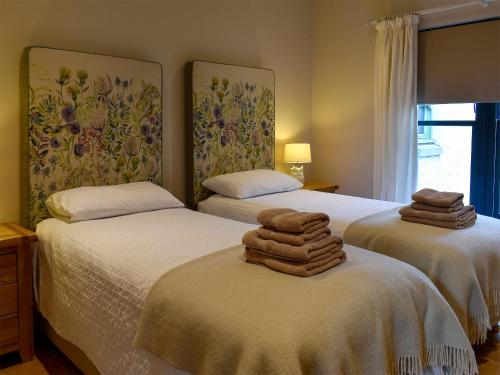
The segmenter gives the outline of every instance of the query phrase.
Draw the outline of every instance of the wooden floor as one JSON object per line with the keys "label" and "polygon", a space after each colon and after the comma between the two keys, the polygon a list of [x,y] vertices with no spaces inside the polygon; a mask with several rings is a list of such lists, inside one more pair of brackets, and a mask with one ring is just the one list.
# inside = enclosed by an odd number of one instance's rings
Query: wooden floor
{"label": "wooden floor", "polygon": [[[19,356],[16,353],[0,356],[0,375],[82,375],[80,371],[50,342],[42,337],[37,337],[35,344],[35,352],[36,358],[32,361],[21,365]],[[493,332],[488,336],[488,341],[484,344],[475,348],[480,375],[500,375],[500,332]]]}
{"label": "wooden floor", "polygon": [[15,353],[8,354],[0,357],[0,375],[83,375],[76,366],[75,366],[48,340],[43,335],[36,335],[35,342],[35,356],[34,360],[26,363],[21,363],[19,355]]}
{"label": "wooden floor", "polygon": [[474,347],[480,375],[500,375],[500,333],[497,325],[494,332],[491,332],[486,343],[479,346]]}

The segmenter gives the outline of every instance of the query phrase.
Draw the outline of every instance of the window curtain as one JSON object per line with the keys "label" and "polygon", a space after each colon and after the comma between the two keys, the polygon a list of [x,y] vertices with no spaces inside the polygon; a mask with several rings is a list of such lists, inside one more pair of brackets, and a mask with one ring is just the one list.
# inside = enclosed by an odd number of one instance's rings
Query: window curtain
{"label": "window curtain", "polygon": [[417,146],[417,102],[416,98],[417,76],[417,40],[419,19],[417,15],[405,15],[393,19],[381,21],[375,25],[376,31],[374,93],[375,121],[374,168],[374,197],[378,199],[405,203],[411,201],[411,194],[416,190],[418,173]]}

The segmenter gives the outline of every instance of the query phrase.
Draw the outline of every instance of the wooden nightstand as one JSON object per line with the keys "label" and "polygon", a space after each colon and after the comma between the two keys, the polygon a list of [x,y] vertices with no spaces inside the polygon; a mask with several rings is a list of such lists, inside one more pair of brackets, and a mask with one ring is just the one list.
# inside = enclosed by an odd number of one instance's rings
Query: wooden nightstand
{"label": "wooden nightstand", "polygon": [[303,189],[323,192],[334,193],[339,189],[339,186],[334,184],[318,182],[307,182],[305,183],[304,184]]}
{"label": "wooden nightstand", "polygon": [[19,350],[23,362],[33,359],[33,332],[32,289],[32,259],[31,244],[37,240],[36,234],[14,223],[0,224],[0,355],[9,352]]}

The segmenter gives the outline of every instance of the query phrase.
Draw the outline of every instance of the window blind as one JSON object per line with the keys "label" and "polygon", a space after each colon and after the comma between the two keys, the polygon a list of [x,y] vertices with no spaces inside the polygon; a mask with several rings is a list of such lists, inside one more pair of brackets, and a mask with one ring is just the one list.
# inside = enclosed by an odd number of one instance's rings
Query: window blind
{"label": "window blind", "polygon": [[422,31],[419,33],[418,50],[418,72],[417,99],[419,104],[430,103],[500,102],[500,19],[486,21]]}

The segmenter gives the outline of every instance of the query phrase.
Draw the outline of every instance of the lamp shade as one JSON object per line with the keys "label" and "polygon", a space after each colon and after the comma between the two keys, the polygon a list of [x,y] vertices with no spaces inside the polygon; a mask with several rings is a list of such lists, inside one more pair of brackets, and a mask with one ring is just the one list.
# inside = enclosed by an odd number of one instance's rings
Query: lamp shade
{"label": "lamp shade", "polygon": [[284,153],[284,163],[311,163],[311,157],[310,144],[306,143],[291,143],[289,144],[285,144]]}

